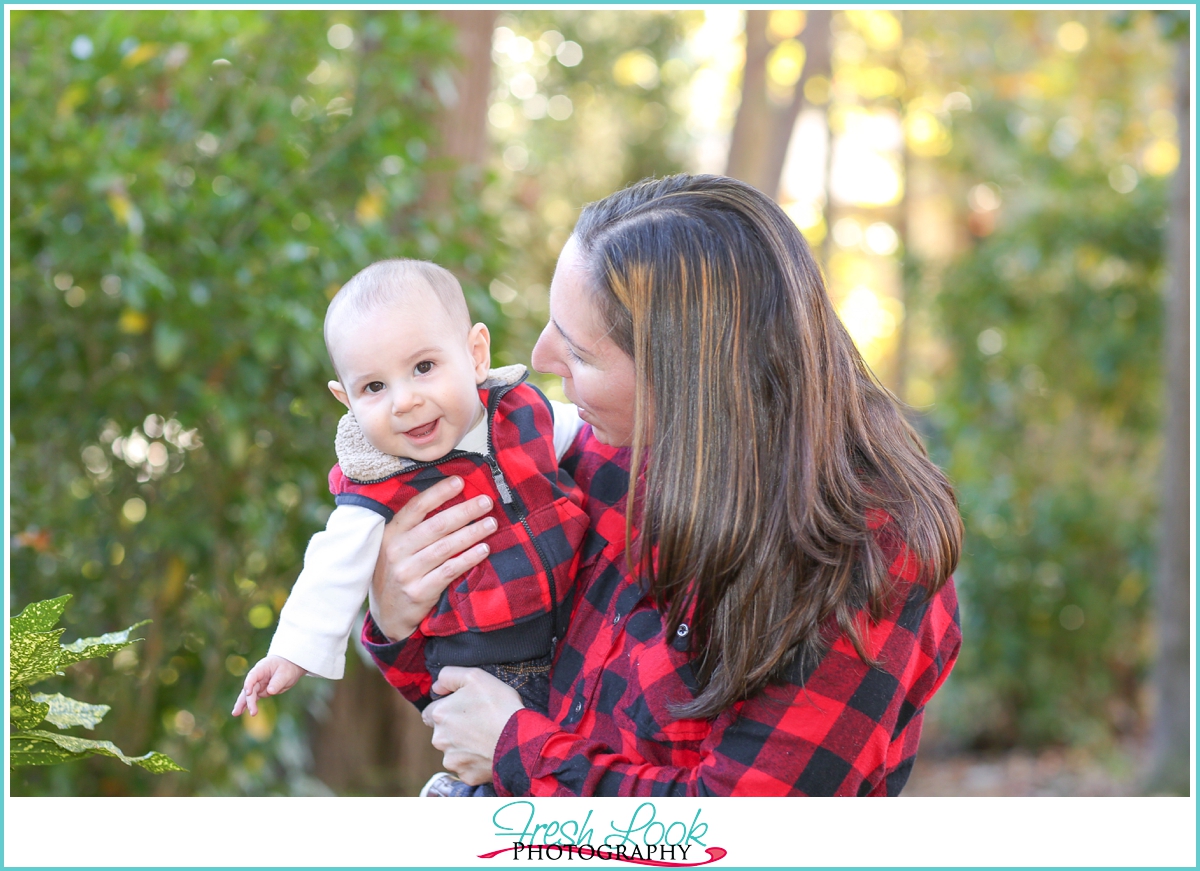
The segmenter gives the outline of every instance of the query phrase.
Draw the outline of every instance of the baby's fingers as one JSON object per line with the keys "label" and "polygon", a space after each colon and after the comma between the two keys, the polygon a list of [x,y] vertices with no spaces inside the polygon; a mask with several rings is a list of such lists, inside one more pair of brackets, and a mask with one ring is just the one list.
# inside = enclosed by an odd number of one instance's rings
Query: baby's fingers
{"label": "baby's fingers", "polygon": [[232,712],[233,717],[239,716],[248,709],[251,715],[256,717],[257,711],[256,698],[257,694],[255,690],[251,690],[243,689],[239,695]]}
{"label": "baby's fingers", "polygon": [[285,668],[281,667],[274,673],[262,694],[268,696],[279,694],[291,688],[297,681],[302,672],[294,666]]}

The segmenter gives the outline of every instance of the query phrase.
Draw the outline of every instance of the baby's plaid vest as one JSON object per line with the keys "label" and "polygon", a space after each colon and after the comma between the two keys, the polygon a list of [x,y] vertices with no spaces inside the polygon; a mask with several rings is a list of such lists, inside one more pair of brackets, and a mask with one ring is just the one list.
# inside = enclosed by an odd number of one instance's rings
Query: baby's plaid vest
{"label": "baby's plaid vest", "polygon": [[482,494],[492,498],[497,530],[487,538],[489,558],[447,587],[435,608],[421,623],[418,631],[429,637],[426,652],[430,666],[459,665],[473,666],[532,659],[550,654],[569,619],[577,554],[589,521],[580,506],[583,497],[569,474],[559,469],[553,438],[553,413],[547,398],[522,377],[515,384],[485,385],[479,396],[487,408],[489,455],[454,450],[438,460],[414,463],[378,481],[353,481],[335,464],[329,475],[329,485],[338,505],[358,505],[375,511],[388,520],[413,497],[446,477],[457,475],[464,480],[464,490],[437,510],[442,510]]}

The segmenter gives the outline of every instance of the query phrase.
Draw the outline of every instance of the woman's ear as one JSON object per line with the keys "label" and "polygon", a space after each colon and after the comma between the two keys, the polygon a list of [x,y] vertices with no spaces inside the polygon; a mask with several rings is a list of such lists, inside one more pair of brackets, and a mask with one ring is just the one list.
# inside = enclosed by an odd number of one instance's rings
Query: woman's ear
{"label": "woman's ear", "polygon": [[348,400],[348,396],[342,385],[337,381],[329,381],[328,386],[332,394],[344,405],[350,409],[350,404]]}
{"label": "woman's ear", "polygon": [[482,323],[476,323],[468,333],[468,348],[473,362],[476,381],[477,385],[482,383],[487,379],[490,368],[490,334],[486,325]]}

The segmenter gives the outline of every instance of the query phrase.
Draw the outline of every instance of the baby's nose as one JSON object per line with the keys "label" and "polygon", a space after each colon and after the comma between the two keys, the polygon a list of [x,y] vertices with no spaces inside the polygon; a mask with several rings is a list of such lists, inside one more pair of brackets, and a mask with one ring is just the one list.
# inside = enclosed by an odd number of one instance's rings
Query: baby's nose
{"label": "baby's nose", "polygon": [[400,387],[393,392],[393,413],[398,414],[406,413],[421,403],[419,392]]}

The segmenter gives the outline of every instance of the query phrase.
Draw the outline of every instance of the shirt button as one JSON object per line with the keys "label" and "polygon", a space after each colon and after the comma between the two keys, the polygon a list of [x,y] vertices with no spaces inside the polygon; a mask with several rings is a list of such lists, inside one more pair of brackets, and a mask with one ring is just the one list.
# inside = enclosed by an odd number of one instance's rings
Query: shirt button
{"label": "shirt button", "polygon": [[582,711],[582,701],[576,701],[574,708],[574,712],[577,714]]}
{"label": "shirt button", "polygon": [[690,631],[688,625],[685,623],[678,625],[677,632],[677,637],[686,637]]}

